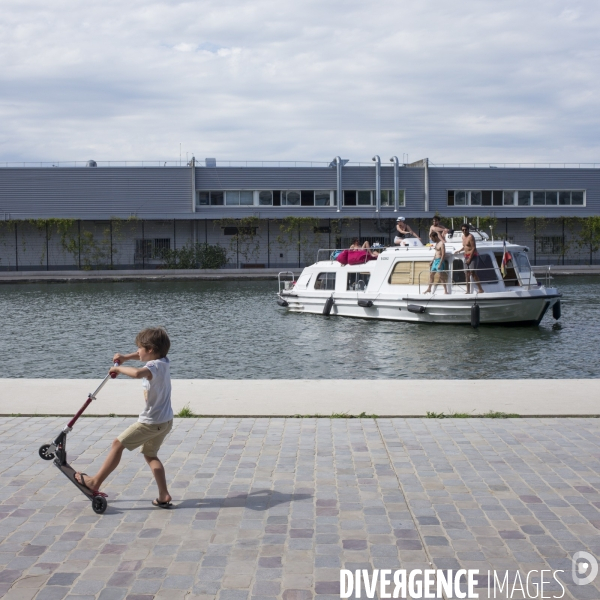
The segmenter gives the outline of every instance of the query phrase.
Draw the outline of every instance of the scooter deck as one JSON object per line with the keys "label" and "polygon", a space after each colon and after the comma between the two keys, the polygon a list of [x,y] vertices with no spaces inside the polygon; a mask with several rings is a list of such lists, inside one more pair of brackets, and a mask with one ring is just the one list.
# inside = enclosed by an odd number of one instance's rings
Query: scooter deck
{"label": "scooter deck", "polygon": [[82,485],[76,480],[75,475],[76,471],[67,463],[61,465],[57,460],[53,460],[54,464],[88,499],[93,500],[94,497],[101,496],[106,497],[106,494],[99,492],[95,492],[86,487]]}

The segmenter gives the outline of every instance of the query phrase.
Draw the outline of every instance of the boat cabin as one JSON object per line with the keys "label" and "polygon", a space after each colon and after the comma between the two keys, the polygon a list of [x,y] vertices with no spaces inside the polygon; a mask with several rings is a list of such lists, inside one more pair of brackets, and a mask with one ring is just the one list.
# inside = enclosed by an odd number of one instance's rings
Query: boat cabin
{"label": "boat cabin", "polygon": [[[401,287],[410,286],[411,293],[423,293],[429,284],[430,266],[435,250],[432,246],[386,248],[369,261],[359,265],[342,265],[334,259],[319,261],[304,270],[295,285],[296,291],[334,291],[338,294],[362,292],[394,293],[400,291]],[[480,242],[477,247],[479,262],[476,272],[485,292],[500,292],[517,287],[529,289],[539,286],[533,274],[527,255],[527,247],[511,244],[504,246],[503,242]],[[466,267],[463,254],[453,254],[462,246],[447,241],[445,258],[448,270],[434,275],[434,283],[440,292],[442,284],[448,283],[450,293],[466,293]],[[502,267],[505,250],[507,259]]]}

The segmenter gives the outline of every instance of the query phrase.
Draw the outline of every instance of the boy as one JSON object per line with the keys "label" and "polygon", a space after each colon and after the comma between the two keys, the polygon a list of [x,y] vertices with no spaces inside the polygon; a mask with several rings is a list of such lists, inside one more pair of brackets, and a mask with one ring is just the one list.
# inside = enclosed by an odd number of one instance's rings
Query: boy
{"label": "boy", "polygon": [[114,355],[113,362],[123,363],[129,360],[138,360],[147,363],[141,368],[120,366],[112,367],[109,371],[142,380],[146,405],[144,410],[140,413],[138,421],[129,427],[113,441],[110,451],[99,471],[93,477],[83,473],[76,473],[75,478],[82,485],[96,492],[109,475],[118,466],[123,452],[126,448],[130,451],[141,446],[141,452],[151,469],[159,490],[158,498],[152,504],[158,507],[167,509],[172,507],[170,495],[168,491],[164,467],[157,456],[159,448],[172,427],[173,417],[171,398],[170,363],[166,356],[170,348],[170,341],[165,328],[145,328],[136,337],[135,342],[138,349],[134,353],[123,355],[118,353]]}
{"label": "boy", "polygon": [[436,273],[439,273],[439,280],[443,283],[445,294],[448,294],[447,275],[448,264],[445,259],[445,244],[441,237],[437,232],[433,231],[430,235],[435,244],[435,253],[434,258],[431,262],[430,267],[430,273],[429,286],[424,293],[426,294],[431,292],[432,287]]}

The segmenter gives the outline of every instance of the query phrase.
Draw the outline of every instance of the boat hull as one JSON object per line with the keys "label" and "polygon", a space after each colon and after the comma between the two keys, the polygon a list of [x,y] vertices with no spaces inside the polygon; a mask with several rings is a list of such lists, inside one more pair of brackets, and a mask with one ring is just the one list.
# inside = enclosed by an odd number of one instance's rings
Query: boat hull
{"label": "boat hull", "polygon": [[[558,301],[559,295],[543,294],[517,296],[513,294],[495,294],[488,297],[484,295],[464,295],[449,298],[410,296],[400,300],[395,299],[356,297],[334,297],[334,303],[329,315],[361,318],[426,323],[471,324],[471,308],[476,302],[480,308],[480,324],[517,325],[537,325],[548,310]],[[322,314],[325,303],[330,296],[315,296],[301,295],[295,296],[285,295],[289,311],[316,314]],[[357,305],[359,300],[373,300],[373,306],[367,307]],[[414,312],[419,307],[424,312]]]}

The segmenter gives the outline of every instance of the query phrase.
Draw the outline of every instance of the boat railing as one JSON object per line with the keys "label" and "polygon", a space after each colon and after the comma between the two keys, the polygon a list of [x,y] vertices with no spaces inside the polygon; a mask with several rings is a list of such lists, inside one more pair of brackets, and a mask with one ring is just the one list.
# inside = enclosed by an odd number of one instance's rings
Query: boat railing
{"label": "boat railing", "polygon": [[[345,250],[351,250],[348,248],[335,248],[331,249],[317,249],[317,258],[316,262],[329,261],[333,262],[339,254]],[[369,248],[362,248],[351,249],[354,251],[359,251],[370,252],[374,254],[378,254],[389,246],[385,246],[382,245],[378,246],[372,246]]]}
{"label": "boat railing", "polygon": [[295,274],[291,271],[283,271],[278,273],[278,292],[279,294],[283,291],[291,290],[295,283]]}
{"label": "boat railing", "polygon": [[[488,274],[492,269],[490,267],[477,269],[461,269],[443,270],[432,272],[430,269],[419,271],[418,276],[419,295],[422,293],[421,287],[430,286],[430,275],[434,273],[433,281],[431,284],[432,288],[439,286],[448,286],[448,290],[450,294],[457,288],[461,291],[466,291],[467,287],[471,288],[478,285],[474,279],[466,274],[471,274],[484,271]],[[480,284],[494,284],[503,282],[506,288],[518,287],[523,290],[528,290],[535,289],[540,287],[540,283],[532,271],[521,273],[515,277],[508,277],[498,276],[497,270],[493,268],[496,278],[480,280]],[[463,281],[457,281],[456,274],[462,274]]]}

